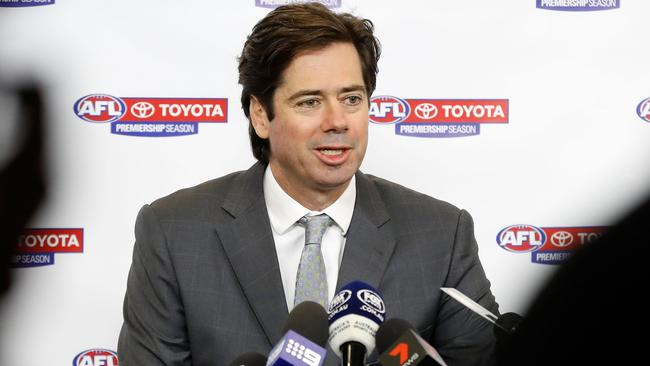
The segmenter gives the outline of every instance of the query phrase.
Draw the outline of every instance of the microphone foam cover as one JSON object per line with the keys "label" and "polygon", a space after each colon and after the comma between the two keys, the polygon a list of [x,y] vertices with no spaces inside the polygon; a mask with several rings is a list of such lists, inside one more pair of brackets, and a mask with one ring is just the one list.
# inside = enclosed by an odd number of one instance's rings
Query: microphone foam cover
{"label": "microphone foam cover", "polygon": [[341,358],[341,347],[349,343],[355,342],[363,345],[367,354],[372,353],[376,346],[375,342],[376,332],[386,317],[386,307],[378,291],[371,286],[361,281],[353,281],[339,290],[332,300],[329,309],[329,343],[332,350]]}
{"label": "microphone foam cover", "polygon": [[392,318],[387,320],[379,326],[379,328],[376,334],[376,347],[379,354],[381,354],[385,351],[401,336],[409,329],[414,329],[412,325],[408,321],[398,318]]}
{"label": "microphone foam cover", "polygon": [[285,334],[288,330],[292,330],[313,342],[325,348],[329,335],[329,326],[327,313],[323,307],[317,303],[309,301],[304,301],[296,306],[290,313],[281,334]]}

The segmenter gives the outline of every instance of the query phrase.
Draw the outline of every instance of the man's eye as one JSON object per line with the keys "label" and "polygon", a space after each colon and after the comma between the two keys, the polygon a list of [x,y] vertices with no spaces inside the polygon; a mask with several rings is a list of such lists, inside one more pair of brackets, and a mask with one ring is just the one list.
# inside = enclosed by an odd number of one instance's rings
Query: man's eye
{"label": "man's eye", "polygon": [[301,101],[297,105],[300,107],[311,108],[315,107],[320,103],[319,100],[315,99],[309,99]]}
{"label": "man's eye", "polygon": [[357,95],[353,95],[345,97],[347,104],[352,105],[357,105],[361,103],[363,99],[363,98]]}

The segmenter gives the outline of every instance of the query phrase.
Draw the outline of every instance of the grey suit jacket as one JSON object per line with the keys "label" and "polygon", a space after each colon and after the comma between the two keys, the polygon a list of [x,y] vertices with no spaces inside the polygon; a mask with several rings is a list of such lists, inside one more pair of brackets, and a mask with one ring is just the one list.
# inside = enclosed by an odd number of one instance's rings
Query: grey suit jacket
{"label": "grey suit jacket", "polygon": [[[234,173],[170,195],[143,207],[138,216],[135,230],[136,240],[124,303],[124,322],[119,338],[118,353],[121,366],[194,365],[227,365],[240,354],[253,351],[267,354],[282,335],[281,329],[288,315],[272,233],[264,199],[262,184],[265,165],[258,163],[246,171]],[[450,365],[493,365],[494,342],[491,325],[439,291],[441,286],[455,287],[496,313],[498,309],[478,257],[472,219],[466,211],[382,179],[358,172],[356,176],[357,197],[339,274],[337,288],[355,280],[361,280],[377,288],[384,297],[388,317],[398,317],[409,321],[441,354]],[[340,361],[329,351],[325,365],[337,365]]]}

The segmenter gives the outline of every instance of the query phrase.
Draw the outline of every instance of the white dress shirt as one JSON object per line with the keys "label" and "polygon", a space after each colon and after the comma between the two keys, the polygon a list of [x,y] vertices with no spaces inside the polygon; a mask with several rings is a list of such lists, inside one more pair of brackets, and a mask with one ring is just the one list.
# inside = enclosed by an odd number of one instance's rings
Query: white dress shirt
{"label": "white dress shirt", "polygon": [[335,223],[327,229],[322,239],[321,248],[326,270],[328,290],[328,299],[332,299],[335,293],[339,269],[344,249],[347,233],[353,213],[356,196],[356,187],[354,175],[345,191],[333,204],[321,211],[317,212],[307,209],[288,195],[279,185],[273,175],[269,164],[266,169],[263,182],[264,196],[273,234],[287,305],[289,312],[294,306],[295,284],[300,260],[305,241],[305,229],[296,222],[305,215],[317,215],[323,213],[327,214]]}

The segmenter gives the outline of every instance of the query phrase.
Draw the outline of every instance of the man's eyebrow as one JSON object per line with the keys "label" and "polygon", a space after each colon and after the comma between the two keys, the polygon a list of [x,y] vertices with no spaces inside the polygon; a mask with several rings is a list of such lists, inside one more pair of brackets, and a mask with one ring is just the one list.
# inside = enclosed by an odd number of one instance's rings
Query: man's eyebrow
{"label": "man's eyebrow", "polygon": [[303,96],[312,95],[323,95],[323,92],[320,90],[301,90],[291,95],[288,99],[290,101],[297,99]]}
{"label": "man's eyebrow", "polygon": [[339,93],[343,93],[355,91],[366,91],[366,87],[363,85],[353,85],[351,86],[345,87],[340,90]]}
{"label": "man's eyebrow", "polygon": [[[320,96],[325,94],[322,90],[300,90],[290,96],[287,100],[292,101],[303,96],[314,95]],[[341,88],[337,91],[337,94],[350,92],[355,91],[366,91],[365,85],[352,85]]]}

